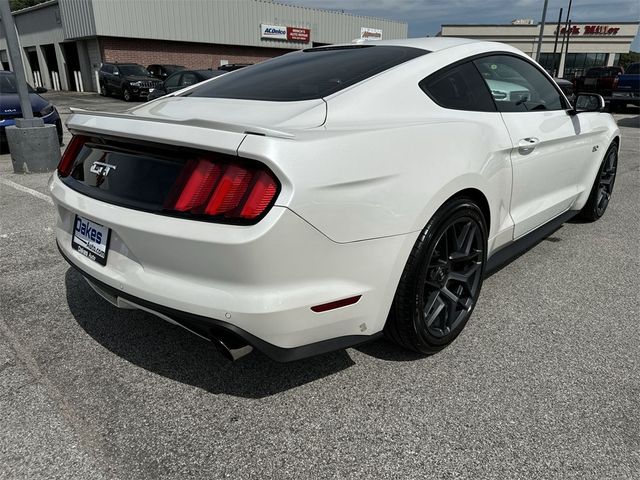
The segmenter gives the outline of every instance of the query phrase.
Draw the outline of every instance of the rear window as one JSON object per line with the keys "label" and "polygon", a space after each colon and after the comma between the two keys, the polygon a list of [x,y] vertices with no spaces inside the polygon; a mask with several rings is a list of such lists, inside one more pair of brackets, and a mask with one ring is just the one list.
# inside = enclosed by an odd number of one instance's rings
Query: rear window
{"label": "rear window", "polygon": [[270,101],[298,101],[322,98],[337,92],[395,66],[428,53],[426,50],[407,47],[391,46],[355,45],[343,47],[322,47],[289,54],[247,67],[196,88],[185,94],[196,97],[225,98]]}

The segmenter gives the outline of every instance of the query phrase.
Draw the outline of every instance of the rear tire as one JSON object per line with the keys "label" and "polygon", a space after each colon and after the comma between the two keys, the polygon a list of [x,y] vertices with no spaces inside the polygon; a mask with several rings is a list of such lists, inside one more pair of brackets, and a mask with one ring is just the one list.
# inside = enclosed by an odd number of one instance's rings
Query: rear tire
{"label": "rear tire", "polygon": [[103,96],[109,96],[109,92],[106,86],[102,81],[100,84],[100,95]]}
{"label": "rear tire", "polygon": [[612,194],[616,176],[618,159],[618,144],[612,143],[607,151],[594,181],[589,197],[585,205],[577,217],[585,222],[592,222],[597,220],[603,216],[608,206]]}
{"label": "rear tire", "polygon": [[452,342],[462,331],[473,311],[482,286],[487,248],[487,229],[484,217],[479,207],[470,198],[458,198],[449,201],[439,209],[423,230],[415,244],[400,280],[384,331],[387,338],[404,348],[425,354],[430,354],[440,351]]}

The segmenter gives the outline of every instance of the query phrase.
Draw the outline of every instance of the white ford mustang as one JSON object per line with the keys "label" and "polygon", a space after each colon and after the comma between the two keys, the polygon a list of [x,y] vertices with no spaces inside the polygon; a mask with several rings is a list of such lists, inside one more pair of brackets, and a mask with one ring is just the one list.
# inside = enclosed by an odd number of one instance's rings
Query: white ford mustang
{"label": "white ford mustang", "polygon": [[613,191],[620,131],[597,95],[580,95],[574,109],[552,79],[528,57],[508,45],[451,38],[428,38],[321,47],[288,54],[205,82],[119,114],[76,111],[67,122],[73,137],[49,186],[57,208],[56,238],[61,253],[103,297],[119,307],[145,310],[219,343],[233,359],[255,347],[276,360],[288,361],[356,344],[385,335],[400,346],[426,354],[443,349],[462,331],[476,304],[484,276],[576,214],[590,222],[603,215]]}

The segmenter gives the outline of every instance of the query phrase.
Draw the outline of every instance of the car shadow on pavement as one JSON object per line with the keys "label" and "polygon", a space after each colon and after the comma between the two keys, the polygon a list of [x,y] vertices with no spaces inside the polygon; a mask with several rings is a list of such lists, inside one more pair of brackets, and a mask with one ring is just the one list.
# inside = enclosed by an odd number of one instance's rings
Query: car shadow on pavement
{"label": "car shadow on pavement", "polygon": [[410,362],[420,360],[428,357],[429,355],[422,354],[403,349],[403,348],[392,343],[383,338],[383,339],[353,347],[357,350],[364,354],[381,360],[399,362]]}
{"label": "car shadow on pavement", "polygon": [[640,115],[636,115],[638,116],[632,117],[623,118],[617,121],[618,126],[640,128]]}
{"label": "car shadow on pavement", "polygon": [[69,267],[65,275],[67,301],[71,312],[77,322],[93,339],[112,352],[135,365],[167,378],[212,392],[250,398],[262,398],[288,390],[339,372],[355,364],[345,350],[285,364],[275,362],[259,352],[255,351],[235,362],[230,362],[215,350],[211,343],[179,327],[168,323],[148,313],[135,310],[120,310],[96,294],[77,271]]}

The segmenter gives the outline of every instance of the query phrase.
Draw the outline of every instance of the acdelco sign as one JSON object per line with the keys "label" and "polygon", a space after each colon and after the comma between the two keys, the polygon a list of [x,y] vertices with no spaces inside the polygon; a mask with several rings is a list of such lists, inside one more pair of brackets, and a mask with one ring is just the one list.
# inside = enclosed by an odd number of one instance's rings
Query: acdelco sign
{"label": "acdelco sign", "polygon": [[283,40],[287,40],[287,28],[284,26],[278,26],[263,24],[261,24],[261,38],[278,39]]}
{"label": "acdelco sign", "polygon": [[310,39],[310,29],[298,27],[269,25],[267,24],[261,24],[261,39],[270,39],[283,40],[295,42],[309,43]]}

